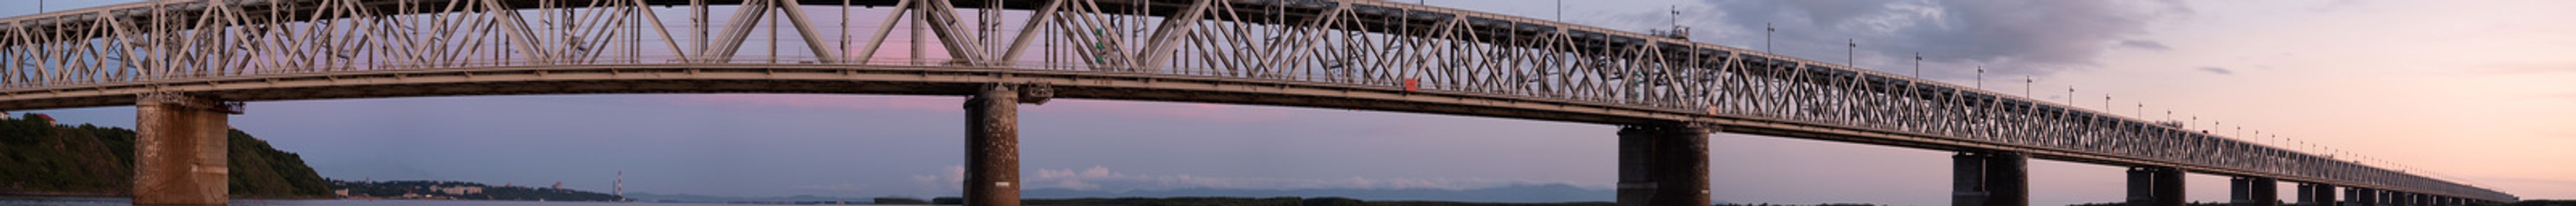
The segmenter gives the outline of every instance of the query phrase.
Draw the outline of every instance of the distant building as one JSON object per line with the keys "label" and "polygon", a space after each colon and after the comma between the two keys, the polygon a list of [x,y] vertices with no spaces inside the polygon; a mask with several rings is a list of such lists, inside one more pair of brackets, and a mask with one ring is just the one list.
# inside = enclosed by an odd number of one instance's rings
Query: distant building
{"label": "distant building", "polygon": [[431,190],[440,192],[440,193],[452,195],[456,195],[479,194],[485,188],[479,187],[464,186],[450,187],[442,187],[432,186]]}

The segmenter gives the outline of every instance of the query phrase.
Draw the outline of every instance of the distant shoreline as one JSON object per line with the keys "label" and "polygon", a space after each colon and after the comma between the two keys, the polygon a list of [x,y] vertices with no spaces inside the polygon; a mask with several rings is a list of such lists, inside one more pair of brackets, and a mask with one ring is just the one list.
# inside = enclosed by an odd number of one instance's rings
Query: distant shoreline
{"label": "distant shoreline", "polygon": [[[0,192],[0,197],[79,197],[102,198],[131,198],[131,194],[121,193],[105,193],[83,192]],[[227,199],[247,199],[270,200],[320,200],[343,199],[334,197],[231,197]]]}

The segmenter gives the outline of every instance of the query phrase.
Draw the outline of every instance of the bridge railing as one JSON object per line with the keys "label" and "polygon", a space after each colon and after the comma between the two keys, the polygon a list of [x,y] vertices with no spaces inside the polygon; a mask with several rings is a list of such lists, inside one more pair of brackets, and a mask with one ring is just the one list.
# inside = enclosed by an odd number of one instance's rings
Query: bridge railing
{"label": "bridge railing", "polygon": [[[1145,5],[1138,1],[1052,1],[1066,4],[1040,21],[963,25],[928,24],[922,47],[938,50],[909,54],[885,40],[902,19],[877,19],[853,25],[849,13],[849,6],[741,6],[734,13],[803,13],[805,17],[841,16],[840,26],[752,15],[677,18],[651,1],[563,1],[561,6],[497,0],[311,1],[244,1],[212,6],[201,2],[149,2],[9,18],[0,28],[0,91],[33,92],[141,82],[183,81],[209,78],[364,71],[626,64],[811,64],[867,66],[939,66],[1157,74],[1342,84],[1520,97],[1653,108],[1676,112],[1910,134],[1925,137],[2140,159],[2253,173],[2345,182],[2356,185],[2504,199],[2511,195],[2338,157],[2305,153],[2083,108],[1869,70],[1742,49],[1601,28],[1463,10],[1376,1],[1216,1]],[[961,23],[960,8],[916,5],[902,8],[942,22]],[[1009,52],[1028,47],[1027,55],[1008,60]],[[1005,36],[1030,31],[1031,40]]]}

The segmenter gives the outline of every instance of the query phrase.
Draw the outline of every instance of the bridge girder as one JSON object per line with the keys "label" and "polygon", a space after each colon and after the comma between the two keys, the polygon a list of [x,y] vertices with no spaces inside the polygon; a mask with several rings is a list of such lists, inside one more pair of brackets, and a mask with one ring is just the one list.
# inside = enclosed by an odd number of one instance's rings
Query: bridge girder
{"label": "bridge girder", "polygon": [[[689,88],[731,81],[851,82],[855,85],[930,85],[921,87],[864,87],[839,92],[958,95],[937,85],[999,81],[1104,82],[1096,94],[1132,92],[1162,95],[1106,95],[1102,98],[1330,107],[1587,122],[1693,121],[1725,125],[1727,131],[1936,149],[2026,151],[2039,158],[2128,166],[2168,166],[2194,171],[2498,201],[2516,199],[2501,192],[2334,157],[2309,154],[2073,107],[1908,77],[1740,49],[1601,28],[1447,8],[1374,1],[1242,0],[863,0],[534,0],[282,0],[274,1],[155,1],[0,18],[0,108],[12,110],[132,104],[131,95],[175,91],[215,93],[242,100],[546,93],[719,92],[817,92],[825,89],[752,83],[742,88]],[[911,63],[872,62],[899,22],[926,20],[951,62],[914,68]],[[704,17],[680,26],[701,35],[674,35],[653,7],[702,4],[742,4],[728,24],[704,23]],[[752,38],[772,10],[790,21],[767,26],[772,37],[792,27],[806,52],[781,52],[782,38]],[[874,28],[849,28],[852,8],[888,14]],[[841,9],[838,29],[815,22],[827,6]],[[754,57],[781,61],[752,62],[735,54],[754,48],[772,51]],[[869,78],[831,79],[811,72],[828,72]],[[915,79],[870,76],[915,71]],[[971,26],[958,14],[983,11]],[[1082,99],[1082,86],[1072,86],[1065,97]],[[1014,21],[997,12],[1038,16]],[[721,37],[702,35],[710,28],[723,28]],[[694,17],[711,8],[691,5]]]}

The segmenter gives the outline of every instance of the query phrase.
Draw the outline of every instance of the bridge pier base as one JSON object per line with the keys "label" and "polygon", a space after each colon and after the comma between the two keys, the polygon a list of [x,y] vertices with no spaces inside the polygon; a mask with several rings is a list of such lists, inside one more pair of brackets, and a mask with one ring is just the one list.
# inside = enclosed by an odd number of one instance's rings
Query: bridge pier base
{"label": "bridge pier base", "polygon": [[2409,197],[2410,205],[2421,206],[2434,206],[2430,196],[2425,194],[2410,194]]}
{"label": "bridge pier base", "polygon": [[2277,191],[2277,181],[2271,178],[2261,177],[2235,177],[2231,179],[2231,203],[2235,205],[2244,206],[2277,206],[2278,202]]}
{"label": "bridge pier base", "polygon": [[2337,206],[2336,199],[2336,186],[2326,184],[2312,183],[2301,183],[2300,187],[2300,201],[2303,206]]}
{"label": "bridge pier base", "polygon": [[2135,206],[2182,206],[2186,204],[2183,193],[2184,189],[2182,178],[2185,172],[2179,168],[2169,167],[2132,167],[2128,172],[2128,184],[2129,204]]}
{"label": "bridge pier base", "polygon": [[2429,206],[2433,206],[2440,205],[2435,201],[2435,196],[2427,194],[2417,194],[2415,198],[2412,199],[2416,202],[2416,205]]}
{"label": "bridge pier base", "polygon": [[2414,193],[2401,193],[2401,197],[2402,203],[2398,205],[2405,206],[2424,206],[2428,205],[2423,200],[2423,195]]}
{"label": "bridge pier base", "polygon": [[2388,191],[2388,206],[2418,206],[2412,199],[2414,195],[2400,191]]}
{"label": "bridge pier base", "polygon": [[2429,203],[2424,203],[2424,193],[2400,193],[2406,203],[2398,203],[2398,206],[2429,206]]}
{"label": "bridge pier base", "polygon": [[228,203],[228,115],[239,112],[238,104],[231,104],[215,98],[164,93],[140,95],[136,103],[137,115],[133,187],[133,205],[223,205]]}
{"label": "bridge pier base", "polygon": [[2379,193],[2379,191],[2367,188],[2355,187],[2346,190],[2352,194],[2349,195],[2351,198],[2349,202],[2352,202],[2346,206],[2379,206],[2382,197]]}
{"label": "bridge pier base", "polygon": [[2294,190],[2294,201],[2293,206],[2320,206],[2315,204],[2316,202],[2312,199],[2315,195],[2315,188],[2313,184],[2307,183],[2297,183]]}
{"label": "bridge pier base", "polygon": [[967,126],[966,133],[964,196],[965,205],[980,206],[1016,206],[1020,205],[1019,159],[1017,148],[1016,111],[1017,105],[1022,103],[1041,104],[1051,97],[1050,89],[1043,86],[989,85],[968,99],[965,104]]}
{"label": "bridge pier base", "polygon": [[1708,135],[1717,129],[1712,126],[1688,125],[1663,125],[1659,126],[1624,126],[1619,132],[1619,171],[1620,181],[1617,185],[1617,205],[1628,206],[1704,206],[1711,205],[1709,175]]}
{"label": "bridge pier base", "polygon": [[2389,195],[2390,202],[2392,206],[2420,206],[2414,201],[2415,195],[2409,193],[2396,191],[2391,191]]}
{"label": "bridge pier base", "polygon": [[1985,152],[1964,152],[1954,155],[1954,179],[1953,206],[2028,206],[2027,161],[2027,154],[2015,151],[1987,151]]}

